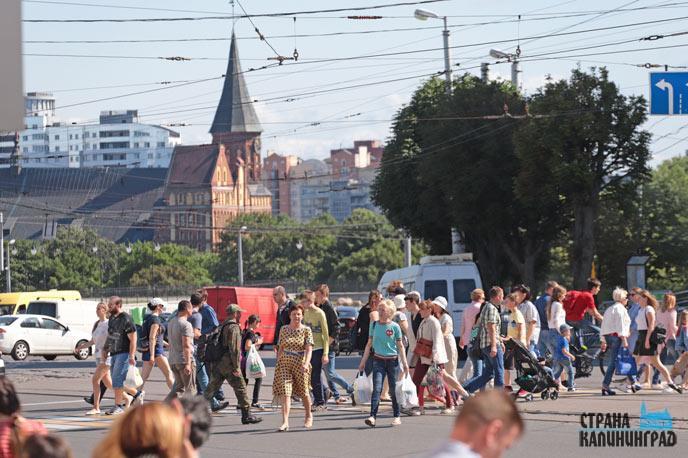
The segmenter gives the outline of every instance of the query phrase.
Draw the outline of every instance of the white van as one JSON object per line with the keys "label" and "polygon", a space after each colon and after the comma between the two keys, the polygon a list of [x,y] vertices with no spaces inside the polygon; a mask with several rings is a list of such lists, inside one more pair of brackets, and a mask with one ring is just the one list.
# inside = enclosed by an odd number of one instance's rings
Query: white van
{"label": "white van", "polygon": [[46,299],[47,300],[33,301],[28,304],[27,313],[29,314],[49,316],[57,319],[74,331],[82,331],[90,334],[94,324],[97,320],[96,309],[98,302],[94,301],[80,300],[72,300],[62,301]]}
{"label": "white van", "polygon": [[474,289],[483,287],[479,271],[473,260],[471,252],[453,255],[421,257],[420,264],[385,272],[382,277],[377,288],[384,294],[386,286],[392,281],[399,280],[403,283],[405,291],[418,291],[423,299],[433,299],[438,296],[443,296],[447,299],[449,308],[453,321],[454,335],[459,338],[463,311],[471,303],[470,294]]}

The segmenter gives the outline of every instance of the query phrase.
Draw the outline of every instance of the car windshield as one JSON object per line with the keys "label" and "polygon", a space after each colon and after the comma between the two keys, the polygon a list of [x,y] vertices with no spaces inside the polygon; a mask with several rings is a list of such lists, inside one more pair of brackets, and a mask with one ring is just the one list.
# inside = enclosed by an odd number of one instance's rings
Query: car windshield
{"label": "car windshield", "polygon": [[15,304],[2,304],[4,305],[0,305],[0,315],[9,315],[13,314],[15,306]]}
{"label": "car windshield", "polygon": [[0,319],[0,326],[8,326],[10,325],[17,320],[17,317],[5,316],[1,316]]}

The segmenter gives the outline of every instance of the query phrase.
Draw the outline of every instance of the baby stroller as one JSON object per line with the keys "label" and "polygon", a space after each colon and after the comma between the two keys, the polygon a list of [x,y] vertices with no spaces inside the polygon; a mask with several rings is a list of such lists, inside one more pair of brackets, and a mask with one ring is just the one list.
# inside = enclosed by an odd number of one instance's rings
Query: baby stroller
{"label": "baby stroller", "polygon": [[553,378],[551,368],[547,367],[539,362],[521,342],[513,339],[505,340],[506,354],[513,353],[514,360],[514,364],[517,374],[515,381],[521,389],[529,393],[523,397],[528,402],[533,400],[533,394],[540,393],[542,400],[550,399],[555,400],[559,397],[558,389],[559,385]]}

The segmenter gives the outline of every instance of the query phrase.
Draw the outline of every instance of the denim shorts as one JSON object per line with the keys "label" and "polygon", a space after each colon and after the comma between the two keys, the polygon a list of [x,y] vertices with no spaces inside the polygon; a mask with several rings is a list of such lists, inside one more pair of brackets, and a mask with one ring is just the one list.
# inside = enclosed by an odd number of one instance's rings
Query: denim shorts
{"label": "denim shorts", "polygon": [[[164,356],[165,354],[163,345],[156,345],[154,349],[154,353],[155,355],[154,357]],[[151,360],[151,356],[150,351],[146,351],[148,352],[142,352],[142,360],[145,361],[149,361]]]}
{"label": "denim shorts", "polygon": [[127,373],[129,365],[128,361],[129,359],[129,353],[120,353],[111,356],[111,375],[113,388],[123,388]]}

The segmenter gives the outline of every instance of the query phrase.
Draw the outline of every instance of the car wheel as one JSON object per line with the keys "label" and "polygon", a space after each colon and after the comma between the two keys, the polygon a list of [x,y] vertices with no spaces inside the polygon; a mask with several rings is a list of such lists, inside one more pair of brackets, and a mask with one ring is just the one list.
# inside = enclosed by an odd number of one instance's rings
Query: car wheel
{"label": "car wheel", "polygon": [[[87,347],[80,350],[76,353],[75,354],[75,358],[78,360],[84,360],[88,358],[90,354],[90,348]],[[75,348],[79,346],[88,342],[88,341],[84,340],[80,340],[77,344]]]}
{"label": "car wheel", "polygon": [[43,358],[49,361],[52,361],[56,359],[57,355],[44,355]]}
{"label": "car wheel", "polygon": [[12,358],[17,361],[23,361],[28,357],[29,353],[29,348],[28,344],[24,341],[20,340],[20,341],[16,342],[11,352]]}

